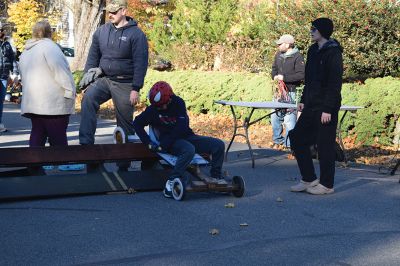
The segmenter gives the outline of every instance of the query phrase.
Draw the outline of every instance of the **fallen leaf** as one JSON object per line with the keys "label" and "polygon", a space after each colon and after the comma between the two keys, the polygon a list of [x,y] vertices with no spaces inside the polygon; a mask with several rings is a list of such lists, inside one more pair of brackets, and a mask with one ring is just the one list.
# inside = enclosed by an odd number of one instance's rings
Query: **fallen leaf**
{"label": "fallen leaf", "polygon": [[219,234],[219,230],[214,228],[215,229],[211,229],[209,232],[209,234],[214,235],[215,235]]}
{"label": "fallen leaf", "polygon": [[235,204],[233,203],[227,203],[229,204],[225,204],[225,208],[234,208],[235,206]]}

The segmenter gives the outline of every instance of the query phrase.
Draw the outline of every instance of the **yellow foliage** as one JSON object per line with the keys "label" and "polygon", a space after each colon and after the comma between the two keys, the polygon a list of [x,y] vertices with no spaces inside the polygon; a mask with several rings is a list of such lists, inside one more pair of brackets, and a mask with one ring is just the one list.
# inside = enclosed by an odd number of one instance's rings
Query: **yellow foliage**
{"label": "yellow foliage", "polygon": [[[36,22],[44,19],[48,19],[50,24],[53,26],[57,24],[61,16],[61,13],[57,11],[47,14],[45,13],[45,9],[43,5],[35,0],[20,0],[20,1],[10,4],[8,8],[9,22],[14,23],[15,27],[15,31],[13,32],[13,36],[14,42],[18,50],[21,51],[24,49],[25,44],[28,39],[32,38],[32,28]],[[53,32],[53,40],[57,41],[61,39],[62,37],[61,33],[57,32]]]}

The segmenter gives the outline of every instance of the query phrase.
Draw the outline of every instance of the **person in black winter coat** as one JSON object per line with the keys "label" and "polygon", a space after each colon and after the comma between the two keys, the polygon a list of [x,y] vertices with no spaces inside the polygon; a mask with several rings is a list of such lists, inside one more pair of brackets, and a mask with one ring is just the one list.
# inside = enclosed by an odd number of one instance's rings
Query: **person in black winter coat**
{"label": "person in black winter coat", "polygon": [[[284,34],[276,42],[279,50],[275,56],[272,68],[271,76],[273,80],[283,81],[288,90],[289,100],[284,102],[295,103],[296,99],[296,90],[301,84],[304,79],[304,71],[305,67],[304,62],[304,58],[295,45],[295,40],[293,36],[288,34]],[[290,147],[290,140],[287,138],[288,132],[294,128],[297,118],[295,110],[288,110],[284,112],[278,111],[271,115],[271,122],[273,134],[273,140],[274,146],[285,145],[287,148]],[[283,125],[285,126],[286,136],[282,136],[283,130]],[[279,101],[282,99],[278,99],[275,94],[273,101]]]}
{"label": "person in black winter coat", "polygon": [[148,46],[147,39],[142,30],[138,28],[136,21],[126,15],[127,11],[127,4],[126,0],[111,0],[106,9],[109,13],[110,22],[103,25],[94,33],[85,68],[85,73],[80,84],[81,88],[86,89],[81,105],[81,120],[79,132],[79,141],[81,145],[94,144],[95,140],[94,136],[96,129],[96,114],[101,104],[112,98],[115,107],[117,124],[129,135],[135,134],[131,122],[133,117],[134,107],[139,101],[139,91],[143,86],[148,64]]}
{"label": "person in black winter coat", "polygon": [[2,25],[0,23],[0,132],[4,132],[7,130],[3,123],[2,124],[3,104],[6,94],[7,82],[12,71],[16,75],[18,75],[17,64],[16,65],[15,55],[13,50],[10,44],[6,39],[5,31]]}
{"label": "person in black winter coat", "polygon": [[[294,129],[288,134],[292,144],[291,147],[294,152],[300,171],[302,179],[299,184],[291,187],[291,190],[295,192],[306,191],[311,194],[320,195],[333,193],[334,178],[335,170],[335,151],[336,129],[338,121],[338,114],[341,104],[341,93],[343,69],[342,51],[343,50],[338,41],[330,38],[333,31],[333,22],[327,18],[319,18],[312,22],[310,31],[312,39],[315,43],[308,49],[305,73],[305,87],[298,108],[302,113]],[[320,167],[320,179],[317,179],[312,160],[311,154],[309,146],[313,144],[317,144]]]}

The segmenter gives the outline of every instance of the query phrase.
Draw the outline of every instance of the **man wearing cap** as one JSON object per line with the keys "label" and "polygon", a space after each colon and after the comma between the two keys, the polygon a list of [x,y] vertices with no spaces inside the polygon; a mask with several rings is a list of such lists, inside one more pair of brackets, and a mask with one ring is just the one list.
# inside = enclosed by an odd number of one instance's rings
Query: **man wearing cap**
{"label": "man wearing cap", "polygon": [[[294,152],[300,171],[302,179],[298,184],[291,187],[291,191],[296,192],[306,191],[311,194],[318,195],[329,194],[334,192],[335,157],[335,151],[336,129],[338,121],[338,114],[341,104],[341,92],[343,69],[342,48],[338,42],[330,37],[333,32],[333,22],[327,18],[319,18],[312,22],[310,32],[312,41],[316,42],[309,49],[307,55],[307,61],[305,71],[305,87],[298,108],[302,113],[294,129],[288,134],[291,141],[291,147]],[[320,166],[320,179],[317,179],[314,168],[309,147],[314,144],[317,144],[319,162]]]}
{"label": "man wearing cap", "polygon": [[[288,34],[284,34],[276,42],[279,50],[276,54],[272,67],[271,77],[276,81],[283,81],[288,90],[289,99],[288,103],[295,103],[296,95],[296,88],[301,84],[304,79],[304,58],[294,44],[295,40],[293,36]],[[287,138],[288,132],[294,128],[296,121],[296,112],[293,110],[288,110],[284,112],[279,111],[271,115],[271,122],[273,133],[273,138],[274,148],[283,145],[290,148],[290,140]],[[283,131],[282,125],[284,125],[286,133],[285,137],[282,135]],[[274,97],[274,101],[280,101],[276,97]]]}
{"label": "man wearing cap", "polygon": [[125,131],[127,136],[135,133],[132,124],[134,105],[139,102],[139,90],[142,88],[148,65],[148,45],[146,35],[137,27],[137,22],[127,16],[127,4],[126,0],[111,0],[106,9],[109,15],[109,22],[99,27],[94,34],[86,63],[84,76],[81,81],[80,85],[82,89],[86,89],[81,105],[81,122],[79,132],[79,140],[81,145],[94,144],[95,140],[96,122],[97,121],[96,114],[101,104],[112,98],[115,107],[117,124]]}
{"label": "man wearing cap", "polygon": [[0,82],[0,132],[8,131],[2,122],[3,105],[6,93],[7,82],[11,71],[16,75],[18,75],[17,64],[16,65],[15,55],[13,50],[10,44],[6,39],[5,31],[2,24],[0,24]]}

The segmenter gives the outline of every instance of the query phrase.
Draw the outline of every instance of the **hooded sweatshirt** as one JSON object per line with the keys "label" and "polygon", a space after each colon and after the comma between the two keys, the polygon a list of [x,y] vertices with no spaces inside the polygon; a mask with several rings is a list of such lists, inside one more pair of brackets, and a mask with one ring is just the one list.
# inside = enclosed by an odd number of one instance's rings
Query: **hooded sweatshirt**
{"label": "hooded sweatshirt", "polygon": [[141,141],[146,145],[150,144],[150,139],[144,129],[145,126],[150,125],[159,133],[160,146],[165,150],[168,150],[175,141],[179,139],[184,139],[195,134],[189,126],[189,118],[187,114],[185,103],[183,99],[173,94],[171,101],[166,110],[159,110],[152,105],[148,106],[143,112],[136,117],[133,123],[134,128]]}
{"label": "hooded sweatshirt", "polygon": [[304,108],[309,108],[327,113],[333,113],[339,111],[341,104],[341,93],[343,69],[342,51],[343,50],[338,41],[330,38],[320,49],[317,43],[312,44],[308,50],[305,74],[305,87],[301,99],[301,103],[304,103]]}
{"label": "hooded sweatshirt", "polygon": [[297,86],[301,85],[301,84],[304,79],[304,71],[305,67],[304,63],[304,59],[303,57],[297,48],[293,48],[292,50],[285,53],[278,52],[275,56],[274,62],[272,66],[272,71],[271,73],[272,79],[277,75],[283,75],[284,79],[283,80],[286,84],[288,88],[291,92],[295,92]]}
{"label": "hooded sweatshirt", "polygon": [[132,82],[132,89],[138,91],[143,87],[144,79],[147,71],[148,63],[148,45],[146,36],[138,27],[136,21],[127,16],[128,24],[117,29],[111,22],[105,24],[98,28],[94,34],[91,46],[89,52],[85,68],[85,73],[91,68],[100,67],[106,77],[114,81],[125,83]]}
{"label": "hooded sweatshirt", "polygon": [[74,106],[76,90],[73,78],[67,61],[60,48],[50,39],[45,38],[36,40],[28,40],[24,50],[20,57],[20,71],[23,87],[23,94],[21,106],[21,114],[58,115],[74,114]]}

